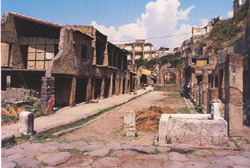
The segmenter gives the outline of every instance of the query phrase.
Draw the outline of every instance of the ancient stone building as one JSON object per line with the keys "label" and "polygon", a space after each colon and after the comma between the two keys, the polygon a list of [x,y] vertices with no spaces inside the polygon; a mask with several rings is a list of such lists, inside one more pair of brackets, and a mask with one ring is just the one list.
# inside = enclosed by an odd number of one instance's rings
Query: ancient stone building
{"label": "ancient stone building", "polygon": [[[248,24],[245,31],[245,34],[231,45],[219,51],[208,50],[208,46],[210,46],[210,41],[197,42],[196,45],[187,45],[183,44],[183,51],[182,55],[185,59],[185,65],[183,69],[183,75],[185,79],[183,86],[186,92],[194,103],[201,108],[203,113],[210,113],[211,111],[210,107],[212,102],[220,102],[220,111],[221,115],[228,123],[230,136],[240,136],[244,135],[247,129],[245,125],[249,125],[250,121],[250,84],[249,68],[250,63],[249,59],[250,47],[249,43],[250,35],[249,36],[250,28],[250,15],[248,18]],[[250,11],[248,11],[249,16]]]}
{"label": "ancient stone building", "polygon": [[210,22],[208,22],[207,26],[200,28],[192,27],[192,40],[195,45],[196,43],[196,42],[207,34],[212,30],[212,26]]}
{"label": "ancient stone building", "polygon": [[158,50],[156,50],[156,53],[153,58],[158,58],[169,55],[177,53],[176,52],[174,48],[166,48],[162,47]]}
{"label": "ancient stone building", "polygon": [[2,27],[1,31],[2,35],[1,43],[2,51],[2,74],[1,78],[2,82],[2,90],[5,90],[7,84],[15,88],[24,88],[36,90],[41,98],[41,102],[42,108],[48,113],[52,113],[52,106],[72,106],[78,103],[85,102],[94,99],[106,98],[115,94],[126,93],[134,89],[134,85],[130,81],[132,75],[127,68],[127,52],[108,42],[106,36],[91,26],[77,27],[73,27],[56,24],[28,17],[14,13],[5,13],[2,18]]}
{"label": "ancient stone building", "polygon": [[151,60],[154,56],[156,52],[154,46],[150,43],[145,43],[145,40],[137,40],[133,43],[129,43],[116,45],[123,49],[127,50],[129,52],[128,55],[128,59],[132,65],[133,64],[135,63],[135,60],[142,59],[147,60]]}

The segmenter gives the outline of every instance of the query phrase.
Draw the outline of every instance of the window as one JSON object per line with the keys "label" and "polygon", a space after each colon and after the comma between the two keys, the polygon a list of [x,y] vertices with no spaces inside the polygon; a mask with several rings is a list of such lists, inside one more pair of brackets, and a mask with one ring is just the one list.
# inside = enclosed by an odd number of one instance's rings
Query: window
{"label": "window", "polygon": [[58,46],[59,40],[57,39],[53,39],[41,37],[20,37],[19,41],[20,43],[20,47],[22,55],[25,68],[30,69],[47,69],[50,61],[55,57],[56,52],[58,52]]}
{"label": "window", "polygon": [[87,58],[87,46],[83,45],[81,47],[81,56],[82,60],[86,60]]}

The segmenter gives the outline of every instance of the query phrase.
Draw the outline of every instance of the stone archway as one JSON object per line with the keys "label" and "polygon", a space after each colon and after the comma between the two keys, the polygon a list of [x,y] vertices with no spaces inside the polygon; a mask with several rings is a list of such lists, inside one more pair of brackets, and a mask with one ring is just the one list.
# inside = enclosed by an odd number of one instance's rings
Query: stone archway
{"label": "stone archway", "polygon": [[177,85],[180,85],[180,70],[176,68],[168,68],[162,67],[164,68],[161,68],[159,76],[158,81],[157,83],[161,85],[164,85],[165,84],[165,80],[164,78],[167,73],[173,73],[175,76],[175,80]]}
{"label": "stone archway", "polygon": [[166,72],[163,76],[164,84],[176,84],[176,77],[175,73],[170,72]]}

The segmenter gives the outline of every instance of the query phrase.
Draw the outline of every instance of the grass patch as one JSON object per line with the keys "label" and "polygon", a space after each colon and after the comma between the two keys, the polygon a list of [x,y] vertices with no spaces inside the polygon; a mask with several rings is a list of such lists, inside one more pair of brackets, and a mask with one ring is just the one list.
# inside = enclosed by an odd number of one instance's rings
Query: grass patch
{"label": "grass patch", "polygon": [[113,157],[114,150],[112,149],[110,149],[108,155],[107,153],[106,157]]}
{"label": "grass patch", "polygon": [[43,161],[41,161],[39,165],[42,167],[45,167],[49,165],[45,162]]}
{"label": "grass patch", "polygon": [[154,155],[158,155],[163,153],[157,149],[156,149],[154,153],[152,154]]}
{"label": "grass patch", "polygon": [[200,106],[195,106],[195,108],[196,112],[201,113],[202,113],[202,107]]}
{"label": "grass patch", "polygon": [[184,114],[190,114],[191,113],[189,108],[187,107],[183,107],[179,109],[178,108],[178,112]]}
{"label": "grass patch", "polygon": [[227,137],[229,138],[229,140],[233,142],[238,150],[243,151],[245,151],[245,149],[238,144],[231,136]]}
{"label": "grass patch", "polygon": [[171,153],[171,149],[170,149],[165,152],[167,154]]}
{"label": "grass patch", "polygon": [[173,98],[181,98],[180,93],[176,92],[168,92],[170,93],[166,93],[163,95]]}
{"label": "grass patch", "polygon": [[2,143],[2,148],[10,149],[11,148],[15,145],[16,142],[14,141],[7,141],[9,142]]}
{"label": "grass patch", "polygon": [[15,117],[2,115],[2,120],[7,123],[11,122],[15,122],[19,120],[16,118]]}
{"label": "grass patch", "polygon": [[2,143],[2,148],[7,148],[7,149],[11,148],[18,142],[23,143],[21,142],[25,142],[30,139],[31,135],[22,135],[19,137],[15,137],[13,140]]}
{"label": "grass patch", "polygon": [[73,149],[58,149],[58,152],[63,152],[76,153],[84,153],[84,152],[79,150],[75,148]]}

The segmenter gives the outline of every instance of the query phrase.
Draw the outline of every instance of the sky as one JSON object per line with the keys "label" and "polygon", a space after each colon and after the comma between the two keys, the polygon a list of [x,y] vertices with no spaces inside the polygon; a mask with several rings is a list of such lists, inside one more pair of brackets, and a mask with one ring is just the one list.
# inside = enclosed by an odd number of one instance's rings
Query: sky
{"label": "sky", "polygon": [[91,25],[95,27],[107,36],[109,41],[116,44],[134,41],[136,39],[146,39],[147,42],[151,42],[157,49],[162,46],[172,48],[180,46],[183,41],[190,38],[192,26],[199,27],[204,26],[213,18],[219,16],[224,19],[228,18],[232,16],[232,8],[233,0],[1,0],[1,16],[6,12],[15,12],[23,15],[48,21],[55,23],[67,25]]}

